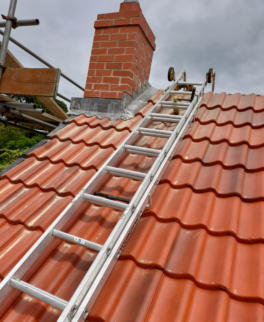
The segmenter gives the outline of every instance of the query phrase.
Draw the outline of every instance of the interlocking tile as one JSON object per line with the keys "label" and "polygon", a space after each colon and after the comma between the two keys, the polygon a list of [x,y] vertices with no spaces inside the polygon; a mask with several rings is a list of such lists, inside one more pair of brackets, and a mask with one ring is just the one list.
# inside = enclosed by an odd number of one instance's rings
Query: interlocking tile
{"label": "interlocking tile", "polygon": [[54,191],[60,195],[76,195],[80,190],[89,180],[93,176],[96,171],[95,169],[84,170],[77,166],[67,167],[63,162],[59,163],[53,164],[48,160],[39,161],[33,157],[29,157],[24,161],[14,168],[3,175],[3,177],[8,179],[14,183],[23,183],[27,187],[33,187],[37,186],[44,191]]}
{"label": "interlocking tile", "polygon": [[[262,321],[264,316],[264,297],[262,272],[264,268],[264,229],[262,224],[264,207],[263,160],[263,127],[264,96],[234,94],[236,95],[207,93],[193,123],[187,129],[184,137],[178,145],[165,173],[152,198],[149,208],[145,211],[89,316],[88,321],[139,321],[143,320],[160,321]],[[10,231],[10,244],[5,244],[9,236],[4,236],[3,245],[12,251],[12,238],[20,234],[28,247],[35,237],[28,241],[27,234],[40,234],[63,209],[105,160],[130,133],[133,127],[159,98],[160,94],[131,120],[114,122],[81,116],[74,119],[65,127],[54,134],[49,143],[30,153],[28,159],[7,173],[0,182],[0,215],[4,224]],[[79,246],[61,242],[31,279],[32,284],[68,300],[90,265],[95,253]],[[121,216],[121,212],[83,202],[77,214],[77,220],[66,232],[103,244]],[[27,321],[56,321],[59,311],[27,295],[20,295],[20,301],[15,302],[5,314],[4,320],[16,321],[26,317]],[[141,182],[109,175],[97,191],[130,199]],[[118,165],[123,168],[138,171],[147,172],[156,158],[126,154]],[[166,139],[137,136],[136,145],[159,149],[165,144]],[[171,129],[171,124],[161,124],[151,121],[150,128]],[[1,274],[6,274],[9,266]]]}
{"label": "interlocking tile", "polygon": [[246,172],[243,168],[225,169],[219,164],[211,166],[204,166],[198,161],[191,163],[184,163],[178,158],[171,161],[165,174],[162,180],[164,182],[169,182],[174,188],[185,187],[192,187],[193,190],[202,192],[213,191],[219,195],[224,197],[237,195],[244,200],[250,201],[259,200],[263,200],[264,180],[264,171],[256,172]]}
{"label": "interlocking tile", "polygon": [[209,109],[204,106],[202,106],[196,115],[195,119],[199,120],[200,124],[206,124],[211,122],[215,122],[218,125],[232,124],[237,127],[240,127],[245,125],[249,125],[254,128],[264,127],[264,112],[256,113],[253,109],[249,109],[241,111],[234,107],[229,110],[224,110],[219,107]]}
{"label": "interlocking tile", "polygon": [[215,94],[211,92],[205,94],[202,101],[201,106],[205,105],[209,108],[213,108],[219,106],[223,109],[229,109],[235,107],[240,111],[243,111],[247,109],[252,109],[257,112],[264,111],[264,96],[257,95],[253,94],[249,95],[243,95],[238,93],[236,94],[229,94],[223,93]]}
{"label": "interlocking tile", "polygon": [[235,127],[231,124],[227,124],[219,127],[216,123],[210,123],[206,125],[202,125],[196,120],[191,128],[185,135],[185,137],[191,137],[195,141],[200,141],[206,139],[210,140],[210,142],[215,143],[219,143],[225,141],[232,145],[247,144],[253,148],[264,146],[263,137],[263,128],[253,128],[248,125],[241,127]]}
{"label": "interlocking tile", "polygon": [[79,143],[83,142],[87,145],[91,145],[98,144],[104,148],[111,147],[115,148],[121,144],[130,132],[126,129],[117,133],[117,131],[113,128],[109,128],[108,130],[104,130],[100,127],[90,128],[88,125],[84,124],[80,126],[75,126],[77,125],[73,122],[68,125],[59,131],[55,133],[53,137],[58,139],[62,141],[69,140],[75,143]]}
{"label": "interlocking tile", "polygon": [[123,256],[132,258],[141,265],[149,267],[157,267],[163,270],[172,277],[183,277],[188,276],[204,287],[226,289],[235,296],[255,299],[264,300],[264,291],[261,278],[258,273],[264,269],[264,243],[251,244],[245,243],[239,243],[233,236],[214,236],[209,234],[203,229],[184,229],[177,223],[161,223],[151,216],[142,219],[124,251]]}
{"label": "interlocking tile", "polygon": [[49,159],[50,162],[55,163],[63,162],[67,167],[76,165],[81,167],[83,169],[87,169],[92,167],[98,169],[114,151],[113,147],[106,148],[102,148],[98,145],[87,146],[86,144],[82,142],[77,144],[72,143],[70,140],[65,141],[61,141],[56,138],[54,138],[44,145],[30,153],[29,156],[35,156],[38,160],[42,160]]}
{"label": "interlocking tile", "polygon": [[239,145],[231,146],[227,141],[223,141],[220,143],[213,144],[207,139],[199,141],[193,141],[190,137],[186,137],[187,138],[179,143],[176,150],[175,149],[174,157],[181,157],[184,162],[188,162],[201,161],[205,165],[210,165],[219,164],[226,168],[232,168],[241,167],[250,172],[264,170],[264,146],[256,148],[252,148],[244,143]]}
{"label": "interlocking tile", "polygon": [[147,270],[138,266],[132,261],[120,261],[117,265],[99,298],[91,312],[91,321],[97,318],[107,321],[140,321],[146,319],[150,321],[189,321],[193,322],[200,321],[239,321],[243,322],[254,321],[261,321],[264,313],[264,305],[257,303],[241,302],[234,298],[230,298],[227,293],[220,289],[219,290],[205,289],[198,287],[193,281],[186,279],[175,279],[165,275],[158,269]]}
{"label": "interlocking tile", "polygon": [[222,198],[213,192],[194,192],[191,187],[187,187],[178,189],[173,189],[169,183],[163,183],[158,186],[152,198],[152,203],[146,214],[151,214],[157,217],[160,221],[169,222],[178,221],[184,228],[205,228],[210,234],[217,235],[231,235],[239,240],[253,242],[264,241],[264,226],[263,221],[264,205],[264,201],[252,202],[244,202],[240,197],[236,196]]}
{"label": "interlocking tile", "polygon": [[26,229],[23,225],[19,224],[16,225],[8,223],[4,218],[0,218],[0,254],[1,252],[0,261],[0,279],[4,278],[6,275],[18,261],[26,252],[41,235],[43,231],[37,230],[30,230]]}
{"label": "interlocking tile", "polygon": [[4,217],[8,222],[16,224],[22,224],[30,229],[41,229],[43,232],[67,205],[72,200],[72,196],[62,197],[58,196],[54,191],[45,192],[37,187],[26,187],[21,183],[14,184],[7,179],[2,179],[0,182],[0,217]]}
{"label": "interlocking tile", "polygon": [[128,131],[132,131],[135,126],[142,120],[143,116],[140,114],[135,116],[135,117],[131,119],[126,121],[122,120],[114,121],[114,122],[109,119],[106,118],[101,120],[95,117],[89,118],[83,115],[81,115],[77,117],[70,121],[70,123],[74,122],[78,125],[81,126],[85,124],[90,126],[92,128],[100,126],[103,129],[108,129],[113,128],[117,130],[117,131],[121,131],[127,129]]}

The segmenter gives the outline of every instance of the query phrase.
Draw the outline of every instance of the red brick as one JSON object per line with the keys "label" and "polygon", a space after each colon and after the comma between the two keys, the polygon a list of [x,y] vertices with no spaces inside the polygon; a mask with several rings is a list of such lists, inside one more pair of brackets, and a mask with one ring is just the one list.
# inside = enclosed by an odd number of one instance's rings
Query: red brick
{"label": "red brick", "polygon": [[106,42],[100,42],[100,47],[109,48],[117,47],[117,42],[115,41],[108,41]]}
{"label": "red brick", "polygon": [[95,31],[95,35],[102,35],[103,33],[103,29],[96,29]]}
{"label": "red brick", "polygon": [[102,94],[98,91],[85,90],[84,97],[92,97],[94,98],[102,96],[100,95]]}
{"label": "red brick", "polygon": [[111,48],[109,49],[108,50],[108,54],[113,55],[120,55],[125,54],[125,48]]}
{"label": "red brick", "polygon": [[127,84],[133,88],[135,90],[137,90],[137,85],[134,81],[129,78],[122,78],[121,80],[121,84]]}
{"label": "red brick", "polygon": [[130,26],[126,27],[123,27],[120,29],[120,33],[135,33],[139,31],[139,27],[137,26]]}
{"label": "red brick", "polygon": [[112,62],[114,61],[114,57],[116,57],[111,55],[109,56],[110,55],[107,55],[103,56],[95,56],[97,57],[97,61],[101,62],[105,61],[103,62]]}
{"label": "red brick", "polygon": [[116,34],[120,33],[120,28],[116,27],[111,27],[103,29],[103,34],[107,35]]}
{"label": "red brick", "polygon": [[90,83],[86,83],[85,88],[85,90],[91,90],[92,88],[92,84]]}
{"label": "red brick", "polygon": [[133,73],[129,71],[125,71],[122,70],[118,71],[113,71],[113,76],[128,77],[133,78]]}
{"label": "red brick", "polygon": [[103,77],[103,82],[106,83],[115,84],[119,84],[120,78],[118,77]]}
{"label": "red brick", "polygon": [[131,24],[133,24],[137,25],[141,24],[141,20],[142,21],[140,17],[134,17],[136,18],[131,18],[130,22],[131,20]]}
{"label": "red brick", "polygon": [[126,34],[115,34],[111,35],[111,40],[113,41],[128,40],[127,36],[129,35]]}
{"label": "red brick", "polygon": [[137,34],[135,33],[128,33],[127,36],[127,40],[135,40],[137,38]]}
{"label": "red brick", "polygon": [[136,48],[137,46],[137,42],[135,41],[122,41],[118,44],[123,47],[127,47]]}
{"label": "red brick", "polygon": [[98,57],[100,56],[96,56],[92,55],[94,56],[90,56],[90,62],[97,62],[98,61]]}
{"label": "red brick", "polygon": [[94,90],[99,90],[106,91],[110,89],[110,85],[108,84],[94,84]]}
{"label": "red brick", "polygon": [[116,92],[101,92],[101,97],[106,98],[113,98],[111,99],[119,98],[119,94]]}
{"label": "red brick", "polygon": [[118,12],[114,12],[116,13],[99,14],[97,17],[97,20],[101,20],[114,19],[119,19],[120,17],[120,13]]}
{"label": "red brick", "polygon": [[112,70],[104,69],[97,69],[96,72],[96,74],[94,75],[99,76],[111,76],[112,74]]}
{"label": "red brick", "polygon": [[110,36],[108,35],[95,35],[94,37],[94,41],[106,41],[110,40]]}
{"label": "red brick", "polygon": [[102,77],[95,76],[93,77],[89,77],[88,75],[87,80],[87,82],[90,83],[102,83]]}
{"label": "red brick", "polygon": [[138,17],[141,13],[138,12],[134,10],[125,10],[123,11],[122,12],[122,16],[128,18],[134,17]]}
{"label": "red brick", "polygon": [[129,25],[130,23],[130,19],[117,19],[119,20],[115,20],[114,23],[115,26],[120,26]]}
{"label": "red brick", "polygon": [[115,56],[115,61],[120,62],[133,62],[135,61],[135,57],[132,55],[117,55],[119,56]]}
{"label": "red brick", "polygon": [[97,20],[96,22],[95,20],[94,27],[96,28],[100,28],[113,26],[114,22],[114,20]]}
{"label": "red brick", "polygon": [[93,42],[93,49],[98,48],[100,48],[101,42]]}
{"label": "red brick", "polygon": [[142,13],[139,3],[135,2],[122,2],[120,5],[120,13],[123,14],[126,12],[133,12],[133,15],[131,15],[132,18],[135,13],[137,15],[142,14]]}
{"label": "red brick", "polygon": [[96,70],[90,69],[89,68],[88,75],[89,77],[96,76]]}
{"label": "red brick", "polygon": [[123,68],[123,64],[122,63],[112,62],[111,63],[107,63],[106,66],[107,69],[121,69]]}
{"label": "red brick", "polygon": [[111,85],[110,90],[115,91],[126,92],[130,95],[132,95],[132,88],[128,85]]}
{"label": "red brick", "polygon": [[130,90],[130,86],[126,84],[121,84],[123,85],[110,85],[110,90],[113,91],[124,91],[128,90],[128,91]]}
{"label": "red brick", "polygon": [[91,55],[106,55],[107,53],[107,48],[95,48],[94,50],[93,48]]}
{"label": "red brick", "polygon": [[[136,52],[136,48],[126,48],[125,51],[126,54],[130,54],[134,55]],[[141,55],[143,53],[140,52],[139,54]]]}
{"label": "red brick", "polygon": [[89,68],[90,69],[104,69],[105,67],[105,63],[90,63]]}

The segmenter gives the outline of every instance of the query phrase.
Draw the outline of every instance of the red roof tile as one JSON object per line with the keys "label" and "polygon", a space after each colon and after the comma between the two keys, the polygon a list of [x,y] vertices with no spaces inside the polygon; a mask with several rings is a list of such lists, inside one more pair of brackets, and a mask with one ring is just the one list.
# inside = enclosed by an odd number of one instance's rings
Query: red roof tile
{"label": "red roof tile", "polygon": [[[125,321],[129,320],[174,321],[262,321],[264,317],[264,297],[262,275],[264,267],[264,229],[262,224],[264,207],[263,160],[264,96],[234,94],[236,95],[207,93],[192,125],[187,131],[175,150],[173,158],[153,196],[151,207],[146,210],[89,316],[88,321]],[[140,111],[134,120],[113,122],[80,116],[71,121],[65,128],[54,134],[50,142],[30,153],[29,158],[18,166],[6,173],[0,183],[0,214],[6,234],[3,243],[9,249],[13,242],[12,236],[22,236],[25,248],[29,247],[34,241],[129,133],[142,116]],[[29,281],[35,285],[65,299],[69,299],[96,254],[81,247],[62,242]],[[107,208],[94,206],[84,202],[79,210],[79,218],[68,231],[73,234],[102,244],[113,228],[121,213]],[[3,320],[55,321],[59,311],[24,294],[4,314]],[[133,180],[110,177],[99,190],[130,199],[138,184]],[[154,159],[130,154],[124,157],[120,164],[124,168],[147,172]],[[157,138],[143,137],[136,141],[138,145],[161,148],[163,141]],[[11,265],[23,255],[2,251],[0,243],[0,257]],[[0,273],[1,279],[11,267],[7,266]],[[28,241],[27,236],[32,236],[32,240]],[[161,127],[159,123],[151,126]]]}

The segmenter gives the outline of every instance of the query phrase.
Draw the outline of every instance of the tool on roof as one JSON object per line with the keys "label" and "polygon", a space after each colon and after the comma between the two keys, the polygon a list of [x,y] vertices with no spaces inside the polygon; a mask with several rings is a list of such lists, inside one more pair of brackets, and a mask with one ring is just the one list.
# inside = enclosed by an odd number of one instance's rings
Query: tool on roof
{"label": "tool on roof", "polygon": [[[72,201],[10,272],[0,284],[0,313],[20,294],[18,291],[26,293],[55,307],[62,311],[58,321],[77,321],[87,317],[90,310],[119,256],[124,245],[134,229],[144,210],[151,202],[151,197],[174,152],[176,146],[188,125],[192,121],[194,114],[199,106],[204,89],[210,79],[206,78],[205,82],[195,83],[186,82],[184,71],[176,77],[170,68],[169,76],[176,79],[151,109],[123,142]],[[96,257],[70,299],[67,301],[34,286],[27,282],[31,274],[39,268],[47,257],[58,245],[63,240],[83,246],[97,252]],[[121,211],[119,219],[105,243],[101,245],[92,241],[86,240],[80,236],[74,236],[66,232],[78,217],[79,212],[75,211],[85,202]],[[130,201],[122,197],[109,195],[99,191],[106,180],[110,176],[130,178],[141,182]],[[118,166],[126,153],[142,155],[155,158],[152,166],[146,173],[125,169]],[[135,143],[141,136],[167,138],[162,149],[156,149],[140,146]],[[154,128],[150,126],[152,121],[170,124],[169,130]],[[169,112],[176,108],[183,111],[183,115],[173,115]],[[177,95],[177,101],[173,102],[172,95]],[[188,98],[188,100],[181,100],[181,97]]]}
{"label": "tool on roof", "polygon": [[168,71],[168,81],[174,81],[175,79],[175,72],[173,67],[170,67]]}
{"label": "tool on roof", "polygon": [[129,203],[131,200],[124,198],[112,195],[110,195],[105,193],[97,192],[92,193],[96,196],[98,196],[106,198],[112,200],[123,201],[121,202]]}
{"label": "tool on roof", "polygon": [[206,79],[208,84],[212,84],[212,90],[214,93],[215,83],[215,73],[213,69],[214,68],[209,68],[209,69],[206,75]]}

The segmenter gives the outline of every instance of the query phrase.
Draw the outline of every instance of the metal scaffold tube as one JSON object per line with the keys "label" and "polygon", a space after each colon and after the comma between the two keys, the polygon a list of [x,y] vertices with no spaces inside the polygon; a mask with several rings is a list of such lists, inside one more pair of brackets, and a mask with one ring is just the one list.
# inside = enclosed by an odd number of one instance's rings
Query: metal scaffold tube
{"label": "metal scaffold tube", "polygon": [[14,17],[14,15],[17,3],[17,0],[10,0],[10,4],[9,8],[8,15],[5,26],[5,30],[3,34],[3,39],[0,51],[0,79],[1,79],[5,63],[9,40],[12,27],[12,20]]}

